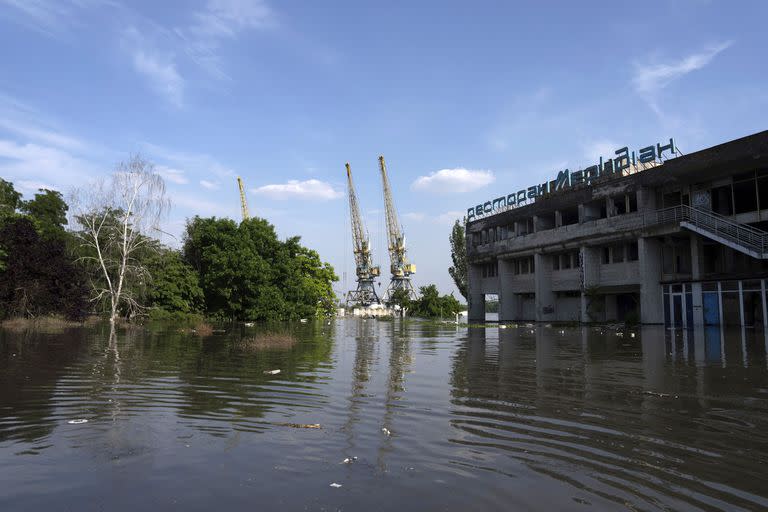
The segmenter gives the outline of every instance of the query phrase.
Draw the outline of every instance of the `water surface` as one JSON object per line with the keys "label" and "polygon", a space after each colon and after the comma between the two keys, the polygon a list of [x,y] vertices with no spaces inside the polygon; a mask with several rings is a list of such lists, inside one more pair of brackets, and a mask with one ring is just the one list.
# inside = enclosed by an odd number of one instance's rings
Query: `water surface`
{"label": "water surface", "polygon": [[768,375],[764,334],[748,330],[677,332],[656,328],[617,331],[603,328],[516,327],[463,328],[448,324],[343,319],[290,326],[300,342],[289,350],[247,350],[237,342],[250,329],[230,326],[227,333],[202,338],[173,331],[119,331],[114,339],[104,327],[39,334],[0,332],[0,510],[511,510],[754,510],[768,507],[765,472],[768,462]]}

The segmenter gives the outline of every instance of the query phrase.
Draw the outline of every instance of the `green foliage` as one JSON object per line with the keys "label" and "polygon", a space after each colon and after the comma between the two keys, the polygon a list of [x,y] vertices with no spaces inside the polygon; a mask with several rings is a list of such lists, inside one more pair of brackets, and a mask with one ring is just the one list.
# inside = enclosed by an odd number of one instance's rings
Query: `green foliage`
{"label": "green foliage", "polygon": [[39,189],[39,193],[35,194],[34,198],[28,201],[21,202],[20,209],[32,218],[38,231],[45,237],[63,236],[64,232],[64,227],[67,223],[67,219],[66,214],[69,208],[65,202],[60,192],[46,189]]}
{"label": "green foliage", "polygon": [[300,245],[298,236],[283,242],[279,240],[273,226],[263,219],[253,218],[238,224],[229,219],[205,218],[196,217],[187,223],[183,253],[184,260],[198,272],[200,285],[204,295],[206,311],[214,317],[247,320],[278,320],[303,318],[332,312],[335,304],[331,283],[338,279],[331,266],[321,261],[317,253]]}
{"label": "green foliage", "polygon": [[[190,266],[184,263],[179,252],[166,249],[149,252],[144,260],[145,264],[150,276],[146,292],[146,305],[154,311],[159,310],[168,314],[175,313],[187,314],[201,312],[204,305],[203,292],[199,286],[197,274]],[[162,313],[155,313],[154,317],[162,316]]]}
{"label": "green foliage", "polygon": [[412,308],[413,302],[410,297],[409,291],[403,288],[398,288],[390,295],[390,299],[387,303],[388,306],[398,306],[407,310],[411,310]]}
{"label": "green foliage", "polygon": [[37,232],[31,219],[21,216],[6,219],[0,228],[0,246],[9,255],[0,274],[0,316],[35,316],[53,314],[61,314],[70,319],[82,319],[86,312],[87,300],[87,289],[82,271],[72,260],[68,253],[65,240],[61,237],[53,238],[44,238]]}
{"label": "green foliage", "polygon": [[448,295],[440,295],[435,284],[419,287],[420,297],[416,300],[410,303],[411,315],[424,318],[438,318],[452,316],[463,310],[463,306],[452,294]]}
{"label": "green foliage", "polygon": [[15,190],[13,184],[0,178],[0,216],[14,213],[17,209],[21,201],[21,194]]}
{"label": "green foliage", "polygon": [[468,296],[467,289],[467,266],[466,243],[465,235],[466,225],[465,220],[460,221],[456,220],[451,232],[449,239],[451,247],[451,256],[453,264],[448,270],[459,291],[466,300]]}

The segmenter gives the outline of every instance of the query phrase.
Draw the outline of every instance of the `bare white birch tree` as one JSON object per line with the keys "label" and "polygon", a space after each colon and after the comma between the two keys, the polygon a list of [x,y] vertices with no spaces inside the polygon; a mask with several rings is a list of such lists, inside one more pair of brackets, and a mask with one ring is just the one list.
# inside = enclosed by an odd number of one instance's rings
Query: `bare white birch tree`
{"label": "bare white birch tree", "polygon": [[152,248],[153,236],[161,233],[160,224],[170,205],[165,193],[165,183],[153,164],[136,154],[118,165],[112,176],[73,192],[71,213],[76,227],[75,233],[88,253],[84,258],[93,262],[99,278],[91,280],[93,292],[91,299],[95,302],[106,301],[110,309],[110,322],[114,324],[122,307],[126,307],[129,314],[141,309],[131,285],[147,281],[150,277],[146,268],[136,256],[139,250]]}

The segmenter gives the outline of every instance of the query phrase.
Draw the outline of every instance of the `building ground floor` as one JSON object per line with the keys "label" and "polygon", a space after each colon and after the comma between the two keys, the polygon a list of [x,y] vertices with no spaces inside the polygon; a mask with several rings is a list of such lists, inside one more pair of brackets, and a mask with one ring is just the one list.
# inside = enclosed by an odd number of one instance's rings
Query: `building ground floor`
{"label": "building ground floor", "polygon": [[676,232],[579,247],[510,255],[470,266],[469,321],[484,321],[486,299],[498,300],[499,321],[579,322],[590,323],[615,322],[659,324],[680,328],[710,325],[768,327],[768,270],[765,260],[757,259],[693,233]]}

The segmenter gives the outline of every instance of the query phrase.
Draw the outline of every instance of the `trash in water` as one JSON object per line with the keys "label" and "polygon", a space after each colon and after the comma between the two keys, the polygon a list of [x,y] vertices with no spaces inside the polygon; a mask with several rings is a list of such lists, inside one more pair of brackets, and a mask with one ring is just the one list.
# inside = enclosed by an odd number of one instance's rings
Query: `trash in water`
{"label": "trash in water", "polygon": [[299,320],[301,321],[299,322],[303,323],[307,323],[308,320],[305,318],[303,318]]}
{"label": "trash in water", "polygon": [[330,487],[337,488],[343,487],[341,486],[343,485],[334,482],[330,484]]}
{"label": "trash in water", "polygon": [[83,424],[88,422],[88,420],[86,419],[74,419],[68,421],[68,424]]}
{"label": "trash in water", "polygon": [[248,327],[252,327],[254,326],[254,322],[246,322],[245,321],[244,326]]}
{"label": "trash in water", "polygon": [[353,463],[354,462],[358,460],[358,457],[354,456],[350,458],[350,457],[344,459],[342,463],[347,464]]}
{"label": "trash in water", "polygon": [[293,428],[316,429],[320,429],[322,428],[320,424],[308,424],[288,423],[276,423],[276,425],[281,426],[285,426]]}
{"label": "trash in water", "polygon": [[381,430],[385,435],[390,436],[391,434],[390,430],[389,430],[385,427],[384,426]]}
{"label": "trash in water", "polygon": [[276,375],[282,372],[281,371],[280,369],[274,369],[276,370],[272,370],[264,371],[264,374],[271,375]]}

